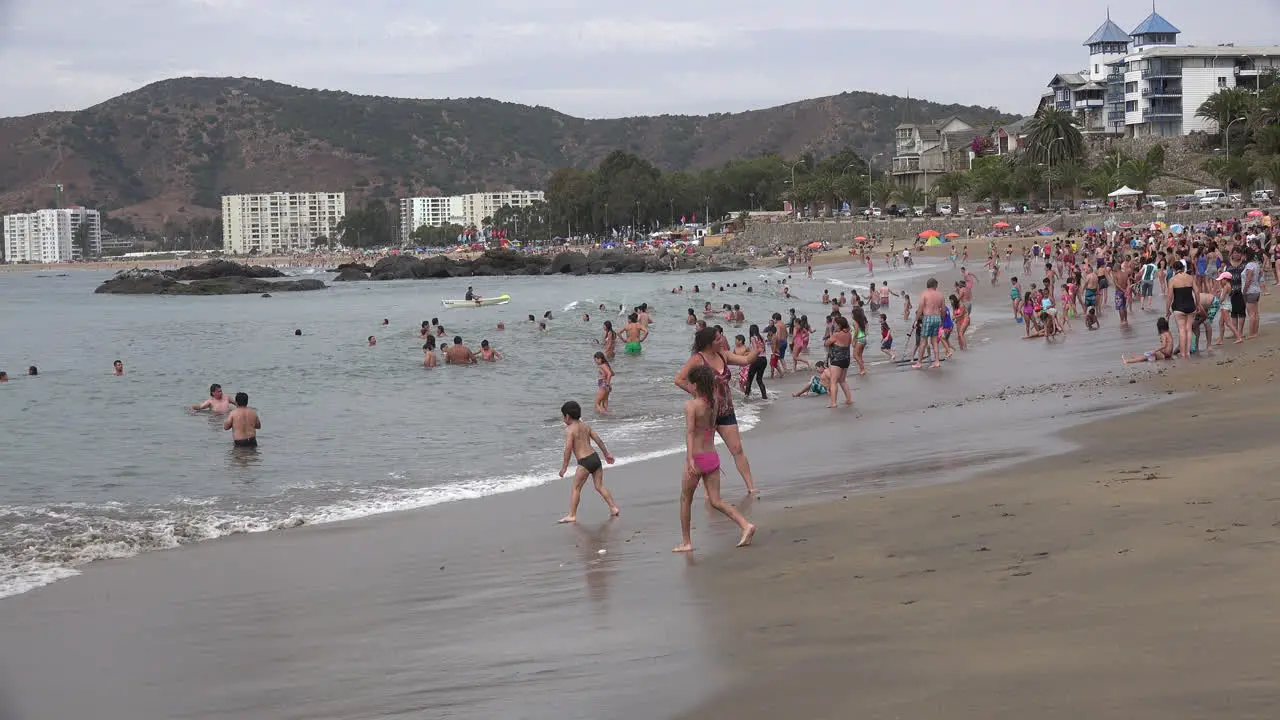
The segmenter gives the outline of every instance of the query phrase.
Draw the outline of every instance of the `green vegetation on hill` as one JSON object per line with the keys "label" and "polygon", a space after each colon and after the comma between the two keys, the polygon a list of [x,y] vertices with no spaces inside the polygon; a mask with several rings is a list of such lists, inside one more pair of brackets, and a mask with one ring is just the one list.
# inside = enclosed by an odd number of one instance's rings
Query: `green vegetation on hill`
{"label": "green vegetation on hill", "polygon": [[67,202],[97,206],[155,231],[167,221],[210,215],[218,209],[221,194],[286,190],[347,191],[356,205],[363,200],[517,187],[544,187],[558,168],[590,168],[618,149],[647,159],[663,172],[706,170],[737,159],[774,154],[796,158],[807,152],[822,158],[846,147],[863,157],[891,148],[894,126],[907,116],[935,119],[958,114],[977,127],[1013,120],[994,109],[929,103],[870,93],[852,92],[749,112],[703,116],[663,116],[594,120],[575,118],[553,110],[485,99],[402,99],[303,89],[268,81],[244,78],[183,78],[154,83],[81,112],[0,119],[0,143],[8,148],[6,168],[0,168],[0,194],[6,211],[45,205],[46,184],[58,181],[67,187]]}

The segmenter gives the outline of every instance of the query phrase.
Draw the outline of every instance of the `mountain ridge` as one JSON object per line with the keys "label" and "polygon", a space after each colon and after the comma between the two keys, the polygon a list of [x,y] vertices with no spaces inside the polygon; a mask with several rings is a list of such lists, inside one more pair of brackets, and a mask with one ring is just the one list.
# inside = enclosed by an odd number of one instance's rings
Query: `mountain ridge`
{"label": "mountain ridge", "polygon": [[551,108],[485,98],[418,99],[360,95],[337,90],[312,90],[254,78],[177,78],[152,83],[80,111],[57,111],[0,119],[0,146],[6,149],[0,168],[0,210],[6,212],[51,206],[55,184],[64,185],[63,203],[99,207],[150,230],[215,214],[222,194],[282,190],[344,191],[355,197],[391,198],[539,186],[559,167],[589,167],[619,148],[645,157],[664,170],[695,170],[718,166],[734,159],[770,153],[793,157],[808,151],[822,157],[848,145],[864,156],[890,151],[893,129],[906,115],[934,120],[957,114],[977,127],[1016,119],[997,110],[854,91],[744,112],[593,119],[578,118]]}

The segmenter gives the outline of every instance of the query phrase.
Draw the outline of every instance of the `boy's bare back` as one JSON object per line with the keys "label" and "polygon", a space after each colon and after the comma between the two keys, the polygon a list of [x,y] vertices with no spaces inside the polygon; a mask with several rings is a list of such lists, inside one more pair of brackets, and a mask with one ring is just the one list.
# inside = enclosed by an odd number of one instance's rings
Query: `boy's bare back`
{"label": "boy's bare back", "polygon": [[565,436],[567,445],[571,446],[575,458],[580,459],[594,453],[591,443],[592,430],[585,422],[577,421],[567,426]]}

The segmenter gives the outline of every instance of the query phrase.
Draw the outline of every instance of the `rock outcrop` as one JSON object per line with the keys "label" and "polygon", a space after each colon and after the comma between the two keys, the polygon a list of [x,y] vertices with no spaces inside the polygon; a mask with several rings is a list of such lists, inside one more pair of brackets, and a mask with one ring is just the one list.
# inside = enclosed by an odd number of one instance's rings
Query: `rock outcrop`
{"label": "rock outcrop", "polygon": [[302,291],[323,289],[327,286],[321,280],[311,279],[273,281],[265,278],[285,277],[284,273],[269,267],[248,266],[226,261],[213,261],[195,266],[190,266],[168,271],[142,270],[123,270],[96,288],[95,293],[106,294],[199,295],[258,294],[268,297],[275,292]]}

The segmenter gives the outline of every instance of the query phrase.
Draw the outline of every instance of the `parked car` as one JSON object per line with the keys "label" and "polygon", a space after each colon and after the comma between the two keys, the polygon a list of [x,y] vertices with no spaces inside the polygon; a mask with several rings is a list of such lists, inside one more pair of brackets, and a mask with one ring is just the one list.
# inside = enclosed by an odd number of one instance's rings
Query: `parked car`
{"label": "parked car", "polygon": [[1205,192],[1200,198],[1199,205],[1204,208],[1212,207],[1223,204],[1228,202],[1226,193],[1221,190],[1211,190]]}
{"label": "parked car", "polygon": [[944,216],[948,216],[952,214],[953,210],[950,204],[943,203],[937,206],[937,210],[938,214]]}
{"label": "parked car", "polygon": [[1271,192],[1267,190],[1255,190],[1251,196],[1251,202],[1260,205],[1270,204],[1272,200]]}
{"label": "parked car", "polygon": [[1154,209],[1159,210],[1168,210],[1168,203],[1161,195],[1147,195],[1148,204]]}
{"label": "parked car", "polygon": [[1100,211],[1101,207],[1098,201],[1094,200],[1084,200],[1079,205],[1079,210],[1086,212],[1096,212]]}

